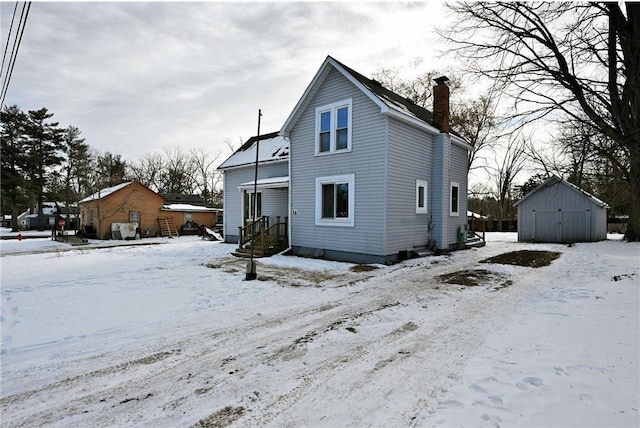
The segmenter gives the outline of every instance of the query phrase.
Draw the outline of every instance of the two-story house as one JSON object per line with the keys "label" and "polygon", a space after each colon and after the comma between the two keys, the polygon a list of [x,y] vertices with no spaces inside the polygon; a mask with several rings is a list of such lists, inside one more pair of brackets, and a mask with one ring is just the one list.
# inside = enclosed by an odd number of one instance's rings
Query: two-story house
{"label": "two-story house", "polygon": [[[393,262],[425,250],[445,250],[463,247],[466,237],[467,213],[467,154],[471,147],[466,141],[451,131],[449,124],[449,90],[444,77],[437,79],[434,91],[434,114],[331,58],[327,57],[277,135],[272,136],[288,143],[287,171],[282,167],[276,172],[269,162],[273,162],[272,152],[260,156],[258,190],[263,196],[253,197],[253,170],[255,159],[241,168],[227,166],[256,144],[249,141],[220,167],[225,173],[225,229],[243,220],[232,204],[232,195],[244,192],[244,209],[257,199],[261,205],[260,216],[272,216],[264,191],[278,187],[287,198],[282,197],[277,210],[280,217],[287,216],[288,245],[294,253],[354,262]],[[235,237],[229,228],[224,235],[231,240]],[[286,155],[278,159],[284,165]]]}

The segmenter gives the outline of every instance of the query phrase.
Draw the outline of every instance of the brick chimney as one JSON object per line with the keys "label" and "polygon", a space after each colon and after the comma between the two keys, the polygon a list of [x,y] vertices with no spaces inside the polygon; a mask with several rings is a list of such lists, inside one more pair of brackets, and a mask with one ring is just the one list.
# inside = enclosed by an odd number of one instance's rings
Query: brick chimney
{"label": "brick chimney", "polygon": [[442,76],[434,79],[437,84],[433,89],[433,124],[444,133],[450,133],[450,116],[449,95],[450,93],[448,85],[445,83],[449,80],[446,76]]}

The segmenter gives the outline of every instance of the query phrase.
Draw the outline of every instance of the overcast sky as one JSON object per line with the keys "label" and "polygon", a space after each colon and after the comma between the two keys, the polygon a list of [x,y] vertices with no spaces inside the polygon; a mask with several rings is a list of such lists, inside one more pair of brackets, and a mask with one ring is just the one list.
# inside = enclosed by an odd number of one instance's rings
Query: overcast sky
{"label": "overcast sky", "polygon": [[[436,25],[443,26],[446,15],[445,6],[438,1],[416,3],[238,2],[71,3],[33,2],[4,105],[17,104],[24,111],[46,107],[63,126],[73,125],[80,129],[89,145],[101,151],[109,150],[132,162],[147,153],[177,146],[186,150],[197,147],[221,153],[220,162],[231,153],[226,142],[231,141],[236,146],[257,132],[257,109],[263,112],[261,132],[265,133],[279,130],[326,56],[330,55],[366,76],[370,76],[383,67],[406,67],[417,57],[424,58],[423,71],[441,67],[450,60],[436,57],[443,47],[434,31]],[[1,2],[1,27],[4,46],[15,3]]]}

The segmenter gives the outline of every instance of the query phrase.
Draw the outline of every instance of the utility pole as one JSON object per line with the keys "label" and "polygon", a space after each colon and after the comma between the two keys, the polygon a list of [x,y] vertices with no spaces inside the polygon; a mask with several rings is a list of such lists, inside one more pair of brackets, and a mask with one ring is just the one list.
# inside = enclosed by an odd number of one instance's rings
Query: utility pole
{"label": "utility pole", "polygon": [[[261,117],[262,115],[260,108],[258,114],[258,122],[256,142],[256,152],[254,176],[254,190],[253,195],[250,195],[249,202],[253,201],[252,212],[252,225],[255,224],[257,215],[257,200],[258,202],[257,193],[258,170],[259,154],[260,128]],[[254,261],[254,241],[255,235],[254,235],[253,226],[250,231],[251,235],[251,244],[250,259],[247,265],[245,279],[249,281],[257,279],[256,265]],[[250,197],[253,196],[253,199]]]}

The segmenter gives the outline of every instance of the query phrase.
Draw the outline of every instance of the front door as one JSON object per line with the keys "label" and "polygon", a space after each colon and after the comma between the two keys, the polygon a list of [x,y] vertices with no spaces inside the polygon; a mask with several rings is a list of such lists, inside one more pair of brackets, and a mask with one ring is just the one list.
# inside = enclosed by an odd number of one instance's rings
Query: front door
{"label": "front door", "polygon": [[247,224],[252,222],[254,213],[254,209],[258,209],[255,213],[255,220],[262,216],[262,192],[257,192],[257,202],[256,199],[256,194],[252,192],[247,192],[246,189],[243,193],[243,201],[244,223]]}

